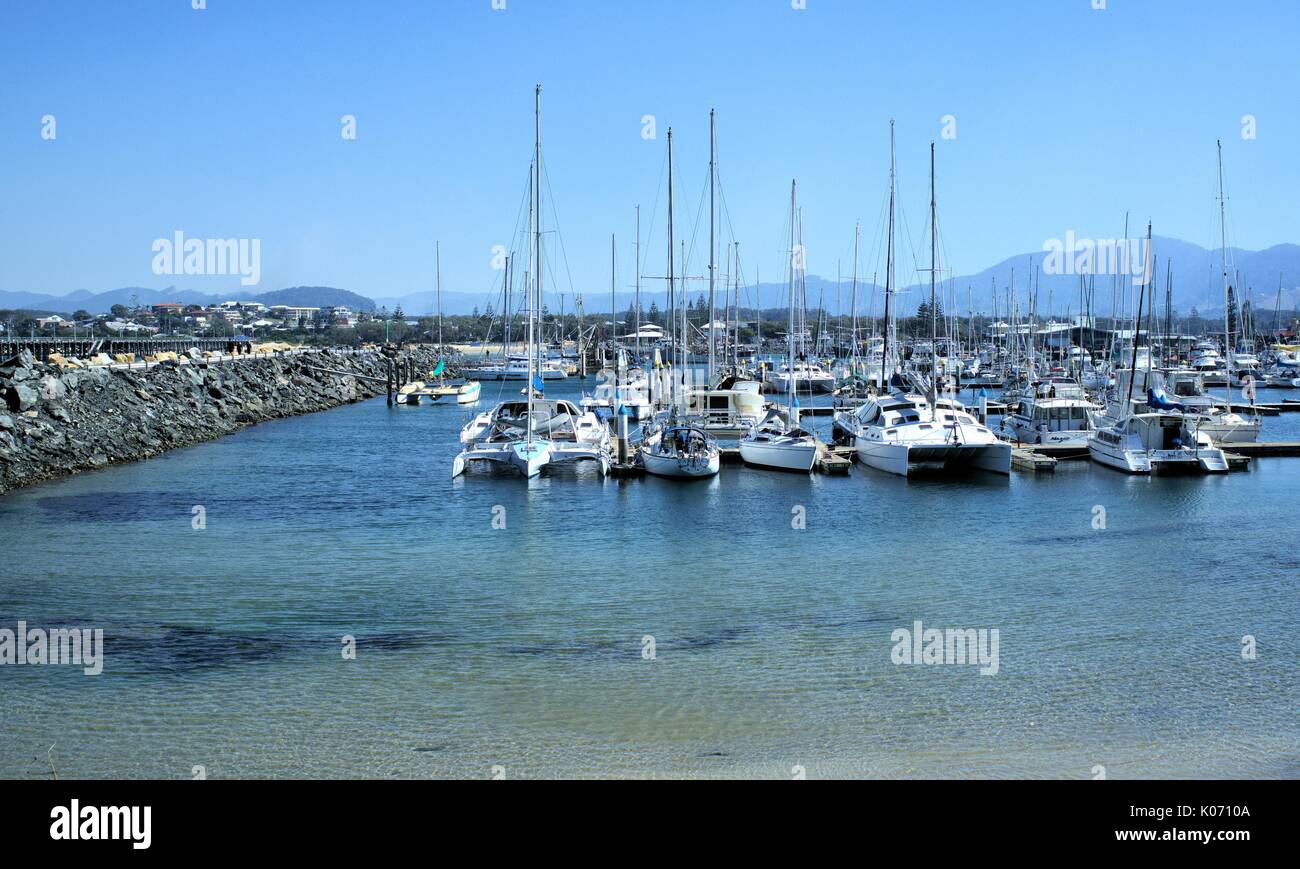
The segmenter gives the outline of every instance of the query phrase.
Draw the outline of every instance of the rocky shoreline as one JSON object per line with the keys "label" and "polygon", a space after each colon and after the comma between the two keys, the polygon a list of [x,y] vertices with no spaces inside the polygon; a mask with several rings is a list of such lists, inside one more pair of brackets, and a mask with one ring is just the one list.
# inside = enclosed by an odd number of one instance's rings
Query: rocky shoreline
{"label": "rocky shoreline", "polygon": [[[0,364],[0,492],[112,464],[150,458],[168,450],[212,440],[258,422],[324,410],[384,394],[387,359],[377,351],[350,352],[323,350],[298,355],[228,359],[217,362],[161,362],[144,369],[98,367],[66,368],[38,363],[27,352]],[[437,348],[418,348],[402,351],[415,371],[428,371],[438,360]]]}

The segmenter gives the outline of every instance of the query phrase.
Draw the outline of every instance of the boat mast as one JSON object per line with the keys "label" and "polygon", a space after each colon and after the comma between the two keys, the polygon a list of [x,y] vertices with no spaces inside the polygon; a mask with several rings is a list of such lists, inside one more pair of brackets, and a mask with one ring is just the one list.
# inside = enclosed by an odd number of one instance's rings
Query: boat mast
{"label": "boat mast", "polygon": [[441,296],[440,255],[440,241],[436,241],[436,291],[438,311],[438,342],[440,354],[442,352],[443,340],[443,320]]}
{"label": "boat mast", "polygon": [[534,195],[530,204],[530,221],[533,232],[533,243],[530,247],[530,265],[531,285],[529,294],[527,335],[528,339],[527,405],[527,442],[532,444],[534,427],[534,385],[535,367],[534,336],[535,300],[540,299],[541,285],[541,210],[540,185],[540,84],[536,84],[535,92]]}
{"label": "boat mast", "polygon": [[936,293],[936,280],[935,276],[937,243],[936,245],[937,220],[935,193],[935,147],[932,140],[930,151],[931,229],[931,253],[930,280],[931,298],[930,303],[931,325],[931,359],[930,398],[931,412],[937,415],[937,393],[938,367]]}
{"label": "boat mast", "polygon": [[1233,344],[1230,324],[1232,291],[1229,284],[1226,239],[1226,209],[1224,191],[1221,140],[1216,140],[1216,147],[1218,155],[1218,170],[1221,234],[1221,262],[1224,291],[1225,356],[1226,376],[1226,392],[1228,409],[1232,406],[1233,357]]}
{"label": "boat mast", "polygon": [[[668,166],[668,226],[667,230],[669,303],[670,346],[676,347],[676,306],[673,225],[672,145],[672,130],[670,126],[667,132]],[[675,377],[670,377],[670,402],[675,403],[677,395]],[[671,366],[671,353],[669,362]]]}
{"label": "boat mast", "polygon": [[615,235],[611,232],[611,321],[609,341],[610,347],[610,353],[615,356],[615,365],[617,371],[617,361],[615,345],[616,337],[616,323],[617,309],[615,294],[616,281],[615,270],[616,269],[615,262],[616,251],[615,244]]}
{"label": "boat mast", "polygon": [[892,290],[895,192],[895,159],[894,122],[891,118],[890,127],[890,184],[888,214],[885,297],[884,306],[884,320],[883,324],[884,336],[881,371],[883,388],[887,390],[890,376],[889,366],[890,340],[890,318],[891,314],[890,299]]}
{"label": "boat mast", "polygon": [[716,318],[715,300],[716,296],[715,281],[716,270],[715,253],[715,201],[716,151],[715,110],[710,109],[709,209],[709,263],[708,268],[709,290],[709,328],[708,351],[708,374],[707,379],[708,389],[715,385],[715,331],[714,327]]}
{"label": "boat mast", "polygon": [[1140,285],[1139,302],[1134,321],[1134,330],[1128,391],[1124,410],[1121,419],[1125,419],[1131,414],[1133,387],[1137,372],[1136,362],[1139,332],[1141,326],[1143,305],[1150,272],[1149,265],[1151,250],[1151,224],[1149,220],[1148,226],[1146,255],[1144,261],[1143,279]]}
{"label": "boat mast", "polygon": [[733,369],[739,369],[739,334],[740,312],[740,286],[739,281],[740,259],[740,242],[736,241],[734,245],[735,249],[735,272],[733,276],[734,292],[734,328],[731,346],[732,352],[732,361]]}
{"label": "boat mast", "polygon": [[641,282],[640,267],[640,231],[639,226],[640,208],[639,204],[635,207],[636,215],[636,236],[635,253],[636,267],[635,296],[635,323],[636,333],[635,342],[638,365],[640,363],[641,351],[640,339],[641,327],[640,319],[641,309],[640,288]]}
{"label": "boat mast", "polygon": [[796,189],[796,182],[792,179],[791,194],[791,215],[788,322],[787,337],[787,370],[788,390],[787,421],[790,426],[796,425],[795,414],[795,389],[796,379],[794,345],[795,311],[795,260],[802,257],[802,250],[795,251],[795,229],[797,208]]}
{"label": "boat mast", "polygon": [[858,354],[858,319],[857,296],[858,253],[860,230],[860,221],[855,224],[855,232],[851,292],[851,351],[850,356],[851,362],[850,369],[854,370]]}

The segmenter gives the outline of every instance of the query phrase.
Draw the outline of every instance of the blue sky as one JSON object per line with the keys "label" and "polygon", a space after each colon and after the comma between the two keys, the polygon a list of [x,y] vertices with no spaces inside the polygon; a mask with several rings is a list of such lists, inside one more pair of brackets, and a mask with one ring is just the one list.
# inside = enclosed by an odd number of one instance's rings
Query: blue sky
{"label": "blue sky", "polygon": [[[811,0],[799,11],[787,0],[511,0],[499,11],[487,0],[368,2],[213,0],[196,12],[188,0],[6,1],[0,14],[0,289],[47,292],[175,284],[211,292],[239,289],[237,278],[154,276],[152,240],[170,236],[261,238],[263,291],[307,283],[338,286],[373,296],[399,296],[433,287],[435,240],[442,240],[444,289],[489,294],[492,245],[510,243],[532,148],[532,87],[542,83],[544,152],[568,269],[550,239],[561,286],[594,296],[609,292],[609,233],[618,234],[620,287],[631,285],[634,206],[642,205],[646,274],[663,274],[663,200],[659,185],[666,127],[674,126],[680,236],[701,233],[691,271],[700,273],[705,224],[695,225],[699,199],[707,178],[708,110],[718,109],[719,174],[747,274],[780,275],[789,183],[798,178],[810,272],[828,276],[849,269],[854,220],[862,220],[862,269],[870,276],[887,182],[889,118],[897,119],[901,203],[909,228],[902,241],[923,248],[929,141],[938,140],[940,225],[949,269],[968,274],[1066,233],[1108,238],[1121,234],[1125,209],[1161,234],[1209,246],[1218,242],[1214,139],[1223,138],[1230,195],[1230,242],[1250,249],[1299,240],[1300,126],[1294,36],[1300,29],[1300,3],[1140,0],[1025,0],[966,2]],[[357,140],[339,135],[344,114],[356,116]],[[939,138],[944,115],[956,116],[956,139]],[[656,117],[658,138],[642,139],[642,116]],[[1241,117],[1256,117],[1257,139],[1243,140]],[[57,139],[40,138],[45,114],[56,117]]]}

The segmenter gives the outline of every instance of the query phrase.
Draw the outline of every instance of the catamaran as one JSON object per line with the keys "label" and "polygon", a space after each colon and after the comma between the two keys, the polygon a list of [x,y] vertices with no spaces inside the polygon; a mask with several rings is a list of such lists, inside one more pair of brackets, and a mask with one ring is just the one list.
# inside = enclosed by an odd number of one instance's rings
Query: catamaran
{"label": "catamaran", "polygon": [[[834,424],[840,435],[852,443],[860,462],[876,469],[905,476],[923,469],[940,469],[947,471],[971,468],[1002,474],[1010,474],[1012,446],[999,440],[993,432],[973,418],[959,402],[952,398],[939,398],[937,391],[937,376],[932,372],[926,389],[915,383],[911,391],[901,390],[871,399],[856,410],[837,413]],[[936,291],[935,278],[937,271],[937,217],[934,176],[934,143],[931,147],[931,334],[933,344],[937,335]],[[893,125],[891,121],[891,175],[886,280],[886,311],[894,282],[892,274],[893,253],[894,169]],[[886,319],[886,342],[892,326]],[[891,377],[887,366],[885,377]]]}
{"label": "catamaran", "polygon": [[602,475],[607,474],[611,461],[609,429],[594,413],[581,411],[569,401],[544,399],[545,384],[537,363],[540,359],[540,331],[535,327],[541,298],[542,250],[541,206],[540,89],[539,84],[535,91],[535,147],[530,182],[529,222],[530,226],[527,364],[529,371],[526,399],[503,402],[491,410],[477,415],[463,428],[460,437],[463,448],[453,461],[452,477],[460,476],[470,463],[482,461],[517,468],[526,479],[536,476],[544,466],[562,462],[594,461]]}

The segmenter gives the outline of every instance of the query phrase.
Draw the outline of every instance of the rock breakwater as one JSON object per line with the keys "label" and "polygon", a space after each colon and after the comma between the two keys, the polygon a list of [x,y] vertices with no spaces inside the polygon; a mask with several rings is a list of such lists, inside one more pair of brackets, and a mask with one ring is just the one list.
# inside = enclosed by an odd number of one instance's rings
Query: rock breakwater
{"label": "rock breakwater", "polygon": [[[258,422],[319,411],[383,394],[387,360],[378,352],[319,351],[279,357],[240,358],[208,363],[163,362],[144,368],[91,367],[70,369],[35,362],[29,352],[0,363],[0,492],[114,463],[146,459],[168,450],[217,438]],[[437,362],[436,348],[403,351],[415,371],[427,371]]]}

